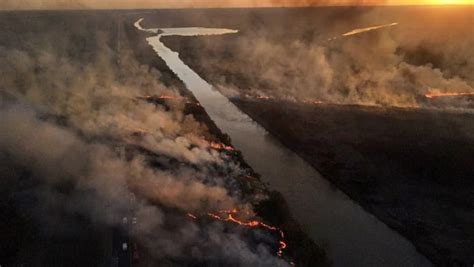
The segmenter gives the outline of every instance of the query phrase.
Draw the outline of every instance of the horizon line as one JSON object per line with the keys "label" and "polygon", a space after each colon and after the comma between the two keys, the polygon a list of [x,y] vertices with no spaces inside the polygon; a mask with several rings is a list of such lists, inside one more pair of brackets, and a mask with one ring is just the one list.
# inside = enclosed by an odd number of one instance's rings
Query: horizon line
{"label": "horizon line", "polygon": [[131,7],[102,8],[84,7],[76,7],[66,8],[62,7],[54,8],[30,8],[4,9],[0,8],[0,12],[7,11],[85,11],[89,10],[92,11],[96,10],[101,11],[99,10],[107,11],[120,10],[124,11],[129,10],[169,10],[184,9],[182,10],[191,9],[260,9],[283,8],[313,8],[336,7],[435,7],[439,8],[446,7],[474,7],[474,4],[379,4],[381,5],[373,4],[361,4],[357,5],[337,4],[325,5],[298,5],[284,6],[286,5],[278,6],[239,6],[217,7],[206,6],[200,7],[139,7],[135,8]]}

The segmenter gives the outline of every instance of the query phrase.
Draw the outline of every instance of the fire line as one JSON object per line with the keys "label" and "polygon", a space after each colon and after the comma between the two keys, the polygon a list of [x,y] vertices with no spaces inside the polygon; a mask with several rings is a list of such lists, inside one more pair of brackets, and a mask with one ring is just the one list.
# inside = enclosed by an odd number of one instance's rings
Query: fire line
{"label": "fire line", "polygon": [[[279,247],[277,253],[278,257],[282,257],[284,250],[288,247],[284,239],[285,236],[282,230],[275,227],[256,220],[252,220],[247,222],[239,220],[236,216],[238,212],[235,208],[232,210],[226,210],[220,211],[216,213],[207,213],[208,217],[220,221],[225,222],[229,222],[237,225],[246,227],[251,228],[257,228],[259,227],[269,231],[276,232],[279,234],[280,238],[279,243]],[[186,214],[195,221],[198,217],[190,213]],[[225,216],[220,216],[219,214],[223,214]]]}
{"label": "fire line", "polygon": [[431,98],[444,97],[463,96],[474,96],[474,93],[469,93],[465,92],[467,93],[429,93],[425,94],[426,99],[427,98]]}

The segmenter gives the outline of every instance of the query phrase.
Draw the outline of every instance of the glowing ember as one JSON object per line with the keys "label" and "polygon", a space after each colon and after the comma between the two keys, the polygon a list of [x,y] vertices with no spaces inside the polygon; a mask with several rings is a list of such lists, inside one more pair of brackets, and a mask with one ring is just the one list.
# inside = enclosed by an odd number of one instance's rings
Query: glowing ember
{"label": "glowing ember", "polygon": [[426,96],[424,97],[429,98],[446,97],[465,96],[474,96],[474,93],[428,93],[424,95]]}
{"label": "glowing ember", "polygon": [[[220,221],[233,223],[237,225],[246,227],[251,228],[262,228],[266,230],[278,233],[280,237],[279,246],[277,253],[278,256],[282,258],[283,252],[287,247],[287,244],[285,243],[284,238],[285,237],[284,232],[276,227],[266,224],[260,221],[254,220],[248,221],[246,222],[238,219],[237,216],[238,211],[235,209],[230,210],[226,210],[220,211],[216,213],[208,213],[207,215],[211,218]],[[188,216],[193,219],[197,218],[195,215],[188,213]],[[219,215],[222,214],[223,216]]]}
{"label": "glowing ember", "polygon": [[230,151],[234,151],[234,148],[230,146],[224,145],[226,144],[211,142],[209,146],[214,149],[217,150],[223,150]]}

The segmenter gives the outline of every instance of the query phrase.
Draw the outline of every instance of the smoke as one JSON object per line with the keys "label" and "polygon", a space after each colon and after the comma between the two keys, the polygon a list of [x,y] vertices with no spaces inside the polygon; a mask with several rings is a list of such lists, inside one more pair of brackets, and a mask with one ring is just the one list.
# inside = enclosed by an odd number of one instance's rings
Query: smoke
{"label": "smoke", "polygon": [[343,0],[301,0],[297,1],[287,0],[270,0],[271,6],[278,6],[276,7],[283,6],[300,6],[304,7],[315,6],[342,6],[347,5],[351,6],[368,5],[384,5],[389,1],[380,0],[382,1],[364,0],[349,0],[351,1]]}
{"label": "smoke", "polygon": [[295,6],[346,5],[384,5],[388,1],[362,0],[262,0],[258,1],[254,0],[184,0],[177,1],[167,0],[137,0],[133,1],[125,0],[105,0],[101,1],[87,0],[24,0],[20,1],[10,0],[4,0],[0,5],[0,9],[70,9],[99,8],[103,9],[118,8],[127,8],[131,9],[142,8],[193,8],[248,7],[290,7]]}
{"label": "smoke", "polygon": [[[2,177],[16,177],[18,184],[22,177],[13,175],[11,169],[26,169],[32,184],[28,194],[35,196],[37,200],[36,208],[30,208],[39,227],[48,232],[73,231],[68,218],[80,215],[92,222],[112,227],[120,225],[123,217],[136,216],[138,223],[132,235],[143,246],[153,259],[171,265],[185,265],[191,262],[226,264],[234,266],[283,266],[288,265],[271,252],[271,242],[262,242],[243,233],[241,229],[227,228],[221,223],[201,223],[188,220],[186,212],[199,214],[236,207],[252,216],[252,203],[262,195],[243,194],[237,180],[247,172],[226,155],[210,148],[211,140],[204,138],[211,136],[206,127],[185,111],[186,97],[181,97],[178,89],[164,86],[159,80],[159,71],[142,66],[122,47],[118,64],[116,52],[107,45],[109,37],[99,34],[95,44],[83,52],[81,46],[70,54],[54,46],[35,46],[33,41],[23,49],[0,47],[0,55],[2,79],[0,83],[0,121],[2,128],[0,135],[0,151],[4,164],[10,164]],[[144,95],[164,95],[177,97],[160,106],[136,98]],[[83,54],[88,55],[86,60],[75,58]]]}
{"label": "smoke", "polygon": [[[421,8],[341,8],[307,10],[254,14],[259,22],[258,26],[243,24],[225,26],[240,29],[242,33],[239,37],[205,41],[178,39],[190,45],[194,45],[204,53],[187,54],[193,49],[182,50],[178,41],[169,38],[164,40],[174,49],[180,51],[193,68],[223,90],[227,95],[264,96],[300,101],[317,100],[329,103],[415,107],[432,105],[424,96],[432,92],[474,93],[474,56],[471,48],[473,44],[472,17],[468,8],[425,9]],[[273,16],[292,20],[292,25],[286,25],[267,18]],[[463,107],[464,103],[453,101],[451,107]],[[372,29],[369,31],[360,31],[360,29]],[[354,30],[358,33],[347,35]]]}

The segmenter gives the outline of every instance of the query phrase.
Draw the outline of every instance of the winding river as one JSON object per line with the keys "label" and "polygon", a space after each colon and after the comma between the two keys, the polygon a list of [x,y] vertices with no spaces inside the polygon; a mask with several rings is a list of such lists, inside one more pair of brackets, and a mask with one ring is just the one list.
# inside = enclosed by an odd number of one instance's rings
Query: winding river
{"label": "winding river", "polygon": [[315,169],[293,152],[288,149],[197,74],[179,58],[179,54],[166,47],[161,41],[161,37],[174,35],[185,36],[215,35],[237,33],[237,30],[201,28],[165,28],[147,29],[141,28],[141,19],[135,23],[136,29],[157,35],[146,39],[156,52],[194,95],[220,129],[231,137],[233,145],[242,152],[245,159],[257,173],[261,174],[263,182],[269,184],[269,189],[281,192],[285,198],[295,218],[318,244],[324,245],[334,266],[431,266],[430,262],[418,252],[410,242],[365,211],[356,203],[322,177]]}

